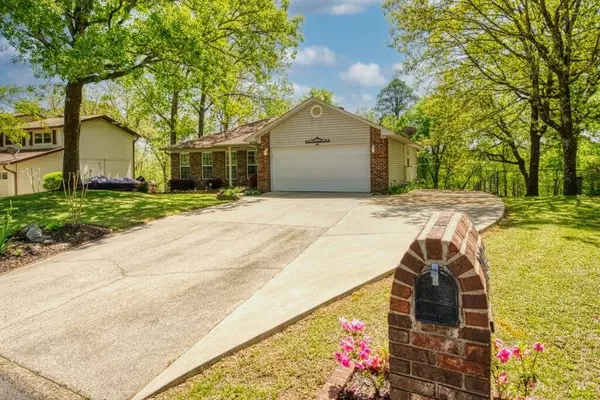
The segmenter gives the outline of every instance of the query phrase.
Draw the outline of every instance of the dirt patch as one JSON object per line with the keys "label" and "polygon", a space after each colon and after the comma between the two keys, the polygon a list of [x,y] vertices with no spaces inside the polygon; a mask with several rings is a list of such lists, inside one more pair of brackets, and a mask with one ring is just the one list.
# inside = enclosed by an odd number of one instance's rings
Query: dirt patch
{"label": "dirt patch", "polygon": [[372,385],[367,378],[363,377],[360,373],[354,372],[348,383],[344,389],[340,394],[338,398],[341,400],[390,400],[390,386],[389,381],[385,382],[383,387],[380,392],[381,397],[374,397],[375,392]]}
{"label": "dirt patch", "polygon": [[85,243],[98,239],[112,232],[109,228],[86,224],[78,225],[66,224],[50,232],[43,232],[48,238],[47,243],[33,243],[28,241],[25,237],[25,232],[20,232],[15,235],[12,240],[9,249],[6,254],[0,256],[0,274],[22,267],[39,260],[49,257]]}

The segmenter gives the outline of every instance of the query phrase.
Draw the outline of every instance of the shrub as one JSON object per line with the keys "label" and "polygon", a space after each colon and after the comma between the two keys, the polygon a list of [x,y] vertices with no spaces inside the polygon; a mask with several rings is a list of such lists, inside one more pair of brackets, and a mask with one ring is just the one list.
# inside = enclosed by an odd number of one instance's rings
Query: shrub
{"label": "shrub", "polygon": [[387,193],[387,194],[391,195],[395,195],[407,193],[409,192],[409,188],[407,184],[401,184],[399,185],[394,185],[389,187]]}
{"label": "shrub", "polygon": [[340,351],[334,353],[334,356],[340,365],[347,367],[355,367],[364,377],[370,381],[375,391],[374,398],[377,399],[381,398],[380,392],[389,376],[389,355],[387,350],[383,347],[373,348],[372,343],[372,337],[365,335],[365,324],[361,321],[356,319],[349,321],[341,317],[339,321],[344,335],[339,341]]}
{"label": "shrub", "polygon": [[54,191],[59,189],[62,181],[62,172],[58,171],[59,172],[52,172],[45,175],[44,175],[43,179],[43,183],[42,185],[45,190],[50,191]]}
{"label": "shrub", "polygon": [[257,174],[250,174],[248,177],[248,181],[250,189],[251,188],[257,188]]}
{"label": "shrub", "polygon": [[246,190],[245,193],[246,196],[257,196],[263,193],[262,192],[262,191],[258,189],[252,188],[250,188]]}
{"label": "shrub", "polygon": [[144,193],[149,193],[150,189],[150,183],[147,181],[142,181],[138,187],[138,191]]}
{"label": "shrub", "polygon": [[[64,194],[66,200],[68,213],[72,224],[77,225],[80,223],[81,217],[86,200],[88,186],[85,184],[81,185],[81,179],[80,172],[78,171],[75,173],[70,174],[63,187]],[[77,189],[81,186],[80,190]]]}
{"label": "shrub", "polygon": [[191,179],[172,179],[168,182],[169,188],[172,191],[186,191],[195,190],[197,186],[196,181]]}
{"label": "shrub", "polygon": [[207,189],[214,189],[214,190],[222,188],[224,185],[223,181],[219,179],[214,179],[207,181],[205,187]]}
{"label": "shrub", "polygon": [[221,189],[216,195],[216,198],[220,200],[238,200],[245,189],[241,188],[234,187],[234,188]]}
{"label": "shrub", "polygon": [[55,221],[48,223],[43,229],[43,231],[52,232],[52,231],[56,231],[60,229],[64,226],[63,223],[56,221]]}
{"label": "shrub", "polygon": [[9,202],[9,207],[6,211],[4,216],[0,220],[0,255],[4,254],[8,249],[11,240],[12,226],[11,228],[12,222],[12,202]]}

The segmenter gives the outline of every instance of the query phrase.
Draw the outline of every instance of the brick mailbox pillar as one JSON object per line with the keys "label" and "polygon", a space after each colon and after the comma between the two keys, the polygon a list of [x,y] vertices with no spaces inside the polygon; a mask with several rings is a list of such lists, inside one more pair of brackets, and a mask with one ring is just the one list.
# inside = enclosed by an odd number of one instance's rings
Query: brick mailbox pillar
{"label": "brick mailbox pillar", "polygon": [[481,237],[468,217],[462,213],[446,212],[434,214],[405,254],[395,273],[388,318],[389,322],[391,400],[419,400],[432,399],[455,400],[490,400],[490,346],[492,323],[489,299],[489,268]]}

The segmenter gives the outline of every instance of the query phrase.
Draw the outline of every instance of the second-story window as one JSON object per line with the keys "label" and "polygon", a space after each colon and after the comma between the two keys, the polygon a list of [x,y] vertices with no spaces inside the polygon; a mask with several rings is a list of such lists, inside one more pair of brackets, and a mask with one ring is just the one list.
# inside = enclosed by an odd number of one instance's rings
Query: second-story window
{"label": "second-story window", "polygon": [[52,144],[52,134],[50,133],[34,133],[34,145]]}

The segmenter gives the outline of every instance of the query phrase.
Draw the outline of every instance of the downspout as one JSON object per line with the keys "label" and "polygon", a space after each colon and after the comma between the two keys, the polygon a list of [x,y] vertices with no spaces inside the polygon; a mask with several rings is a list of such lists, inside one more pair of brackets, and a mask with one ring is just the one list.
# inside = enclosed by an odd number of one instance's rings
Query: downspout
{"label": "downspout", "polygon": [[136,175],[135,172],[135,156],[136,144],[139,138],[139,136],[133,140],[132,157],[132,177],[134,180]]}
{"label": "downspout", "polygon": [[2,165],[4,170],[13,174],[14,180],[14,196],[18,195],[18,185],[17,172],[6,168],[6,165]]}

